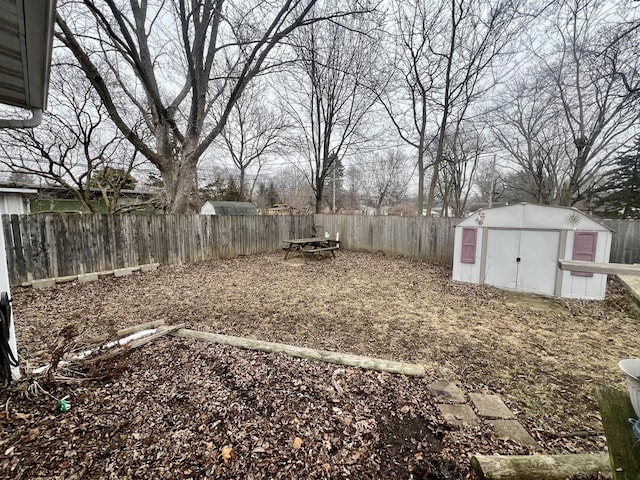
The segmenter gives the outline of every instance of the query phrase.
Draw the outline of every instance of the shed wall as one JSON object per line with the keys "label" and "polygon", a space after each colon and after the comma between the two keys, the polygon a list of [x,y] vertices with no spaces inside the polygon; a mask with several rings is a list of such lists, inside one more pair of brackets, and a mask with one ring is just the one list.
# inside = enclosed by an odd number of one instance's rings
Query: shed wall
{"label": "shed wall", "polygon": [[[570,271],[562,271],[562,285],[560,296],[565,298],[604,299],[606,292],[607,275],[603,274],[595,274],[590,277],[578,276],[572,275]],[[611,232],[600,231],[598,234],[596,246],[595,262],[606,263],[609,261],[610,255],[612,236]],[[571,230],[567,232],[564,259],[571,259],[573,254],[573,250],[575,231]]]}
{"label": "shed wall", "polygon": [[[538,205],[520,204],[480,211],[460,222],[456,227],[452,279],[456,281],[493,284],[499,287],[533,293],[554,294],[569,298],[603,299],[605,295],[607,276],[598,273],[590,277],[572,275],[568,272],[561,271],[555,266],[559,258],[572,259],[575,231],[594,231],[598,234],[595,262],[609,262],[612,237],[611,231],[604,225],[575,209]],[[472,264],[461,262],[462,229],[470,227],[477,227],[476,261]],[[524,239],[535,238],[522,246],[523,236],[516,233],[528,231]],[[509,257],[521,258],[517,265],[512,265],[514,259]]]}
{"label": "shed wall", "polygon": [[461,263],[461,251],[463,228],[455,227],[454,240],[455,245],[452,276],[453,280],[470,283],[480,283],[481,273],[481,257],[484,233],[485,228],[477,227],[475,263]]}

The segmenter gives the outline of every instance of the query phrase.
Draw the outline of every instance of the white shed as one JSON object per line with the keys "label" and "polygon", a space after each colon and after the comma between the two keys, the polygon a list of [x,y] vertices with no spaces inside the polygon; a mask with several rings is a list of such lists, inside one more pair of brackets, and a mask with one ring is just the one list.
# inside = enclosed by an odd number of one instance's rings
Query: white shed
{"label": "white shed", "polygon": [[574,208],[527,204],[523,203],[507,206],[479,210],[456,225],[452,280],[473,283],[482,283],[510,290],[570,298],[603,299],[606,291],[607,275],[559,270],[558,260],[563,259],[601,262],[605,263],[609,261],[612,233],[611,229]]}
{"label": "white shed", "polygon": [[205,215],[257,215],[258,213],[257,208],[252,204],[248,202],[220,201],[207,201],[201,208],[200,214]]}

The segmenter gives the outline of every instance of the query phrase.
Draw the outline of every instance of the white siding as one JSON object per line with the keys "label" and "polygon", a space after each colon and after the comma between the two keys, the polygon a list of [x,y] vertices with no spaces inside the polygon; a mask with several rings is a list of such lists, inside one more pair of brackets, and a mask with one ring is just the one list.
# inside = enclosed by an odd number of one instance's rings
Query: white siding
{"label": "white siding", "polygon": [[[563,271],[562,276],[562,286],[560,296],[567,298],[597,299],[600,300],[605,298],[607,279],[607,274],[595,274],[591,277],[586,277],[571,275],[571,271]],[[595,262],[603,263],[607,263],[609,260],[612,236],[611,232],[598,232],[598,236],[596,246]],[[567,236],[564,259],[572,259],[575,231],[568,231]]]}
{"label": "white siding", "polygon": [[[508,206],[482,210],[461,221],[456,227],[452,280],[474,283],[485,283],[503,288],[548,295],[558,294],[563,297],[572,298],[603,299],[605,295],[607,275],[595,274],[591,277],[577,276],[559,270],[557,264],[561,251],[566,259],[572,259],[575,231],[592,231],[598,233],[595,262],[608,262],[612,236],[611,229],[574,208],[524,204]],[[462,229],[466,227],[478,228],[475,264],[461,264]],[[565,245],[560,245],[561,239],[565,241]],[[487,244],[483,249],[483,239]]]}
{"label": "white siding", "polygon": [[461,262],[461,249],[463,229],[456,226],[454,236],[456,248],[454,252],[452,279],[456,281],[471,283],[480,283],[481,267],[481,258],[483,235],[484,228],[478,228],[476,238],[476,249],[475,262],[474,264],[464,263]]}

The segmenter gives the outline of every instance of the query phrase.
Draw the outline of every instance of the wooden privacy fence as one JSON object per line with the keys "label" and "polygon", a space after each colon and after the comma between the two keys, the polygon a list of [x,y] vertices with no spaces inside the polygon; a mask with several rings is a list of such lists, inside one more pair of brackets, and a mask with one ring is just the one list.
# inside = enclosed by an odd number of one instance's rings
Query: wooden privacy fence
{"label": "wooden privacy fence", "polygon": [[612,244],[610,262],[615,263],[622,263],[627,264],[640,263],[640,220],[604,220],[603,223],[614,230],[612,238]]}
{"label": "wooden privacy fence", "polygon": [[387,216],[361,216],[321,214],[315,216],[316,227],[321,232],[340,233],[341,247],[346,249],[376,252],[427,260],[438,263],[452,264],[454,245],[454,227],[461,219],[443,218],[411,217]]}
{"label": "wooden privacy fence", "polygon": [[269,252],[282,246],[283,240],[293,237],[308,236],[313,228],[313,216],[220,216],[198,215],[116,215],[47,214],[43,215],[2,215],[2,221],[6,244],[8,273],[12,285],[36,279],[57,277],[109,270],[148,263],[176,264],[211,259]]}
{"label": "wooden privacy fence", "polygon": [[[103,215],[48,214],[44,215],[3,215],[2,220],[5,237],[9,277],[12,285],[33,280],[109,270],[148,263],[175,264],[242,255],[264,253],[281,248],[285,239],[310,236],[314,228],[318,236],[340,232],[341,248],[390,254],[450,264],[453,258],[454,228],[459,219],[443,218],[380,216],[362,216],[319,214],[312,216],[269,216],[154,215],[150,216],[128,215],[111,216]],[[640,263],[640,220],[606,220],[605,224],[614,230],[610,262],[618,263]]]}

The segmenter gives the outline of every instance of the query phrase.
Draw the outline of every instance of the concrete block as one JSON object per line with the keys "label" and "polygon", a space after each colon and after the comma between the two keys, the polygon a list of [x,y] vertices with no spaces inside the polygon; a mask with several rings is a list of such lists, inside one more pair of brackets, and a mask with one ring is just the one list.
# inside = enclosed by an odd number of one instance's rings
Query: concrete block
{"label": "concrete block", "polygon": [[159,265],[158,263],[153,263],[149,264],[144,264],[140,266],[140,271],[145,273],[148,272],[152,272],[157,270]]}
{"label": "concrete block", "polygon": [[47,288],[54,287],[56,283],[55,278],[51,278],[47,279],[43,279],[37,280],[32,281],[32,288],[37,289]]}
{"label": "concrete block", "polygon": [[99,277],[97,273],[89,273],[85,274],[82,274],[78,275],[78,282],[80,283],[84,283],[93,281],[97,281]]}
{"label": "concrete block", "polygon": [[469,396],[479,415],[483,417],[503,419],[511,419],[515,418],[513,413],[503,402],[497,395],[485,394],[470,393]]}
{"label": "concrete block", "polygon": [[499,438],[506,439],[511,439],[516,441],[523,445],[531,447],[538,450],[540,447],[536,441],[524,428],[517,420],[497,420],[490,420],[486,422],[491,425]]}
{"label": "concrete block", "polygon": [[426,386],[429,390],[438,401],[445,401],[455,403],[465,403],[465,398],[464,393],[454,382],[436,381]]}
{"label": "concrete block", "polygon": [[114,277],[120,277],[127,276],[132,274],[132,269],[130,268],[121,268],[119,269],[115,269],[113,272]]}
{"label": "concrete block", "polygon": [[465,404],[438,404],[437,406],[444,419],[449,425],[456,426],[476,426],[480,424],[480,421],[470,406]]}

